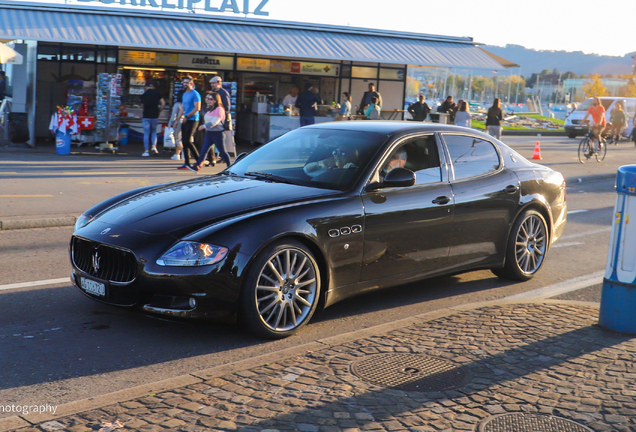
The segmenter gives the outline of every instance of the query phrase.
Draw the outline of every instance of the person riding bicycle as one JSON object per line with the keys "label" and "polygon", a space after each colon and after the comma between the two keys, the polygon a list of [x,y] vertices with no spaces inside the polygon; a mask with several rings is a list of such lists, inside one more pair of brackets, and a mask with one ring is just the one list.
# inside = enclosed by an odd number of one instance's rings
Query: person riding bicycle
{"label": "person riding bicycle", "polygon": [[[587,123],[587,119],[590,115],[592,118],[592,123],[591,130],[594,136],[598,141],[598,147],[602,146],[601,145],[601,136],[605,128],[606,124],[605,113],[605,109],[602,104],[599,97],[594,97],[593,100],[592,106],[589,108],[587,113],[582,121],[583,124]],[[591,145],[593,144],[593,140],[591,140]]]}

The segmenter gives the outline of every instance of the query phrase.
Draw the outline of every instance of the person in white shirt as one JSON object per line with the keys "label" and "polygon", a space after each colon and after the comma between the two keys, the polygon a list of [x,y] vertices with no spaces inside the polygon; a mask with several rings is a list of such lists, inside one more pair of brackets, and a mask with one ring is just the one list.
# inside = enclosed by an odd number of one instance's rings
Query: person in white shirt
{"label": "person in white shirt", "polygon": [[288,107],[290,105],[294,106],[296,102],[299,91],[298,87],[293,87],[288,95],[284,98],[282,103],[284,107]]}

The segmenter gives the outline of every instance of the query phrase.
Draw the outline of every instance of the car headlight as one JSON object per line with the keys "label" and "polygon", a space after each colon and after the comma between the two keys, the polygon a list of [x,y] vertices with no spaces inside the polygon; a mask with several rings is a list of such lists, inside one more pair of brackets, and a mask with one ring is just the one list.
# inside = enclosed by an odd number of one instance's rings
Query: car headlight
{"label": "car headlight", "polygon": [[85,226],[89,223],[92,218],[92,215],[82,214],[77,220],[74,227],[74,231],[76,231]]}
{"label": "car headlight", "polygon": [[172,247],[159,258],[156,263],[161,266],[201,266],[214,264],[219,262],[225,258],[228,252],[227,248],[219,246],[188,241],[181,241]]}

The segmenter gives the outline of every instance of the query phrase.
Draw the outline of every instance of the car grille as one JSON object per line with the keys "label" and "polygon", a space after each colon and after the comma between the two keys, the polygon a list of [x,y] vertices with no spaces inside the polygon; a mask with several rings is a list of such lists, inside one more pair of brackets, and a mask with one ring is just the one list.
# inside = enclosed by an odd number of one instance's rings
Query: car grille
{"label": "car grille", "polygon": [[579,125],[577,124],[581,124],[581,120],[572,120],[572,124]]}
{"label": "car grille", "polygon": [[[82,271],[96,278],[113,282],[117,282],[124,283],[133,281],[137,275],[137,262],[133,254],[129,251],[119,249],[106,245],[95,242],[88,241],[74,236],[71,243],[71,258],[75,266]],[[93,265],[96,260],[98,265]]]}

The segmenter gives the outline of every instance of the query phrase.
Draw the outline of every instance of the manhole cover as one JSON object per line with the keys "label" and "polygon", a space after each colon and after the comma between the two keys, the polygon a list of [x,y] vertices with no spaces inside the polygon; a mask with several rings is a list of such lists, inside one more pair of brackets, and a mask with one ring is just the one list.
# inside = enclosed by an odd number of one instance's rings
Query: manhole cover
{"label": "manhole cover", "polygon": [[593,432],[592,430],[578,423],[565,419],[549,415],[516,413],[512,414],[505,414],[492,417],[481,423],[479,427],[479,432],[508,432],[512,431],[519,432]]}
{"label": "manhole cover", "polygon": [[365,381],[406,391],[441,391],[461,387],[467,384],[471,377],[470,372],[465,368],[449,362],[428,356],[415,354],[397,354],[393,353],[368,356],[353,363],[351,367],[352,373]]}

